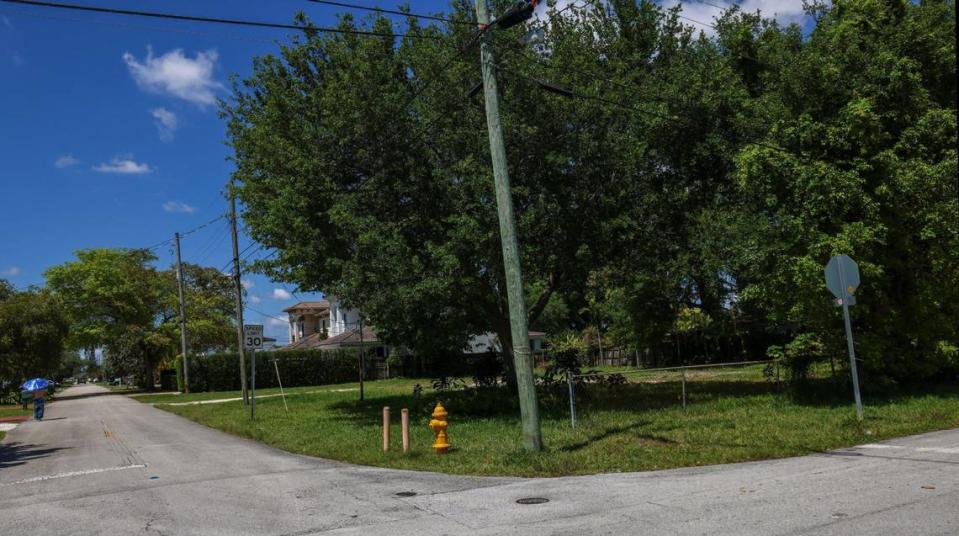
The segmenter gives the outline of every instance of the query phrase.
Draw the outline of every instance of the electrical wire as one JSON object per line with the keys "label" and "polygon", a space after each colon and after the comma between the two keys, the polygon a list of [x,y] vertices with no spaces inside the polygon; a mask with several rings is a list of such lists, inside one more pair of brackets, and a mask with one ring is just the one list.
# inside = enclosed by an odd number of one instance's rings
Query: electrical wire
{"label": "electrical wire", "polygon": [[323,0],[307,0],[313,3],[321,4],[373,12],[398,15],[409,17],[431,20],[456,24],[475,26],[476,22],[452,19],[438,16],[412,13],[394,9],[386,9],[377,7],[363,6],[344,2]]}
{"label": "electrical wire", "polygon": [[57,13],[41,13],[26,6],[4,6],[5,9],[20,16],[28,17],[42,20],[89,24],[139,31],[149,31],[177,35],[200,36],[219,39],[223,38],[247,42],[254,41],[272,44],[277,44],[277,38],[258,37],[249,33],[244,34],[219,31],[208,31],[180,28],[166,27],[144,24],[133,24],[113,19],[103,20],[91,17],[65,15]]}
{"label": "electrical wire", "polygon": [[259,21],[198,16],[159,12],[153,12],[105,7],[101,7],[36,0],[0,0],[0,2],[12,4],[91,12],[174,20],[264,28],[294,30],[305,32],[318,32],[395,38],[400,37],[422,38],[435,40],[444,39],[444,36],[400,33],[381,32],[370,30],[365,30],[325,27],[316,26],[311,24],[307,26]]}
{"label": "electrical wire", "polygon": [[223,240],[230,231],[230,226],[228,220],[218,232],[214,232],[209,240],[196,254],[197,259],[196,263],[200,265],[204,262],[216,251],[216,247],[221,244]]}
{"label": "electrical wire", "polygon": [[251,311],[259,314],[263,316],[281,321],[285,323],[289,323],[289,319],[285,319],[263,312],[248,305],[244,303],[244,309],[247,309]]}

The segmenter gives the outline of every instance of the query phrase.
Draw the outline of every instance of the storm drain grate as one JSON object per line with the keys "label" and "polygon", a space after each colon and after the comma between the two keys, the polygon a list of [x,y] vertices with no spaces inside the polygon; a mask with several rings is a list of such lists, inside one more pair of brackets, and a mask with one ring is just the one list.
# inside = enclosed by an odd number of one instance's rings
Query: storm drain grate
{"label": "storm drain grate", "polygon": [[396,496],[401,497],[412,497],[417,495],[417,493],[412,491],[403,491],[395,494]]}
{"label": "storm drain grate", "polygon": [[526,505],[530,505],[543,504],[549,502],[549,499],[544,498],[540,497],[526,497],[528,498],[523,498],[516,500],[516,504]]}

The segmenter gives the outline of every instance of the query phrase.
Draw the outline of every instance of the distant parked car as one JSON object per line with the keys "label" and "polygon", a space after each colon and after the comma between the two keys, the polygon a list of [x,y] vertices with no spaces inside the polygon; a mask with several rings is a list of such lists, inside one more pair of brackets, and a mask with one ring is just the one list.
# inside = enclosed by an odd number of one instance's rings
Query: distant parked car
{"label": "distant parked car", "polygon": [[116,377],[118,378],[114,378],[111,382],[110,381],[111,385],[116,385],[118,386],[122,384],[122,378]]}

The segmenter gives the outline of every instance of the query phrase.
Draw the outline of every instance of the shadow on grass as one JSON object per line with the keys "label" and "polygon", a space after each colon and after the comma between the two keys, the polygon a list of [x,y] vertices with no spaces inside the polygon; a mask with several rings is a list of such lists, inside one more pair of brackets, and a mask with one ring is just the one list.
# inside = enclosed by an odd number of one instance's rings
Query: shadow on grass
{"label": "shadow on grass", "polygon": [[[627,425],[615,426],[608,428],[600,433],[593,435],[582,441],[561,447],[557,450],[564,452],[574,452],[588,447],[593,443],[603,440],[616,435],[623,434],[634,431],[638,428],[652,424],[652,421],[637,421]],[[677,442],[668,438],[659,435],[647,434],[630,434],[632,437],[642,441],[666,445],[671,444],[676,444]]]}

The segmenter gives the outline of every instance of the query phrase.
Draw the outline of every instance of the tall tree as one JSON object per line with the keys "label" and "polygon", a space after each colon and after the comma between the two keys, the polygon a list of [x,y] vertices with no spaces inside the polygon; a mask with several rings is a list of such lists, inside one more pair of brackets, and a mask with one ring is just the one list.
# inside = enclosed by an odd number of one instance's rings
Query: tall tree
{"label": "tall tree", "polygon": [[[331,292],[367,313],[385,339],[424,353],[463,349],[470,335],[494,330],[508,351],[511,346],[504,279],[486,135],[481,110],[464,95],[480,73],[473,29],[459,26],[418,28],[411,20],[411,31],[438,37],[437,42],[405,40],[396,46],[393,38],[313,35],[283,47],[279,55],[257,58],[252,77],[236,84],[233,102],[224,107],[237,164],[236,176],[250,234],[279,253],[258,266],[274,277],[307,289]],[[556,291],[579,284],[594,264],[614,250],[620,208],[627,200],[617,196],[617,178],[609,169],[598,142],[612,133],[595,125],[608,121],[610,114],[592,107],[580,108],[516,79],[503,82],[515,200],[525,276],[536,293],[530,296],[530,319],[536,321]],[[392,27],[384,17],[370,22],[377,31],[390,32]],[[452,16],[464,20],[473,16],[461,6]],[[501,39],[516,39],[519,34],[511,31]],[[356,27],[348,16],[341,26]]]}
{"label": "tall tree", "polygon": [[107,357],[118,355],[121,351],[132,352],[138,363],[136,371],[142,385],[148,389],[154,386],[154,371],[162,355],[146,345],[146,341],[155,341],[155,328],[163,297],[162,278],[151,264],[156,258],[150,251],[122,249],[91,249],[76,252],[77,260],[50,268],[45,274],[48,286],[62,301],[71,323],[71,343],[78,348],[105,347]]}
{"label": "tall tree", "polygon": [[738,268],[744,282],[740,298],[765,311],[772,322],[784,326],[813,347],[842,348],[842,323],[822,284],[822,268],[832,255],[846,253],[859,261],[863,281],[858,305],[852,309],[860,357],[865,360],[864,373],[913,382],[959,369],[959,192],[957,188],[956,69],[955,4],[947,1],[908,1],[862,2],[839,0],[820,12],[816,26],[792,60],[771,70],[766,65],[777,63],[775,47],[764,47],[764,32],[738,32],[739,41],[728,46],[748,49],[760,62],[744,63],[739,75],[756,87],[755,105],[767,119],[766,143],[746,146],[739,152],[735,178],[752,214],[744,214]]}
{"label": "tall tree", "polygon": [[46,291],[33,288],[19,292],[0,279],[0,379],[13,381],[16,386],[29,377],[54,375],[59,366],[70,325],[62,312],[62,304]]}

